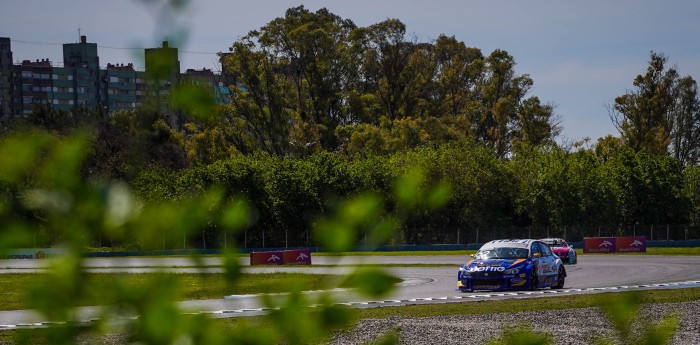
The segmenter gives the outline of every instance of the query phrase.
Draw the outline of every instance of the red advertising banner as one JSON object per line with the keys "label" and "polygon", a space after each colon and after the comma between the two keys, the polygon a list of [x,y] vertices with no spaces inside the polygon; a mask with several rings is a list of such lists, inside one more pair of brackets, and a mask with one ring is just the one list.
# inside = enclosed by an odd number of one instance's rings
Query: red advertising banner
{"label": "red advertising banner", "polygon": [[584,253],[614,253],[616,250],[616,237],[595,237],[593,238],[584,238]]}
{"label": "red advertising banner", "polygon": [[283,253],[283,258],[284,264],[289,265],[311,265],[311,251],[308,249],[301,249],[299,250],[285,250]]}
{"label": "red advertising banner", "polygon": [[647,242],[645,236],[639,236],[633,237],[617,237],[616,248],[617,252],[646,252],[646,248]]}
{"label": "red advertising banner", "polygon": [[250,252],[250,265],[279,265],[284,264],[283,257],[283,251],[270,251],[268,252]]}

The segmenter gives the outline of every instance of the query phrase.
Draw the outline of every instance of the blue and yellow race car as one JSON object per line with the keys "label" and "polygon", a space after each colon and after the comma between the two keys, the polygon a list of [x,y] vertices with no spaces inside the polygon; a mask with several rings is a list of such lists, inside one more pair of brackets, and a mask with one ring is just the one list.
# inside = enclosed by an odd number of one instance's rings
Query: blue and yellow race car
{"label": "blue and yellow race car", "polygon": [[469,292],[480,290],[493,290],[497,291],[527,289],[531,290],[550,287],[556,289],[560,289],[564,287],[566,275],[566,271],[561,259],[553,253],[550,247],[542,241],[527,239],[510,239],[506,240],[496,240],[485,243],[471,259],[459,269],[457,286],[460,291]]}

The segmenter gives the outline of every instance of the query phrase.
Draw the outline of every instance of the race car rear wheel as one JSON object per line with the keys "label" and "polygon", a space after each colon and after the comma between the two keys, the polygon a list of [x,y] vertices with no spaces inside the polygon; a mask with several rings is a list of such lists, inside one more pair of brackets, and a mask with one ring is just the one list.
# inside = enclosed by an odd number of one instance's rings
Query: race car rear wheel
{"label": "race car rear wheel", "polygon": [[560,266],[558,271],[557,278],[557,282],[556,286],[553,286],[554,289],[561,289],[564,287],[566,274],[564,269],[563,266]]}

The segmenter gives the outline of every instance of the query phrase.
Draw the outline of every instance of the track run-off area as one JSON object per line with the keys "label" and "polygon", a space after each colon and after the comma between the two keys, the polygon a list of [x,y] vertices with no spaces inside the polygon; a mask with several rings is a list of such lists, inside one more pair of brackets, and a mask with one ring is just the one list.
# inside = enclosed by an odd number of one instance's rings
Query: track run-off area
{"label": "track run-off area", "polygon": [[[386,265],[386,270],[403,280],[391,294],[379,300],[366,298],[346,289],[331,290],[337,303],[359,308],[444,303],[460,303],[498,299],[547,297],[576,294],[640,290],[700,287],[700,256],[619,255],[580,255],[576,265],[566,265],[567,275],[565,287],[559,290],[545,289],[534,291],[490,292],[461,293],[456,288],[458,268],[469,256],[435,254],[430,256],[312,256],[312,266],[249,266],[247,257],[241,257],[242,272],[250,273],[297,272],[315,274],[345,274],[355,269],[357,265]],[[187,273],[210,273],[223,272],[222,259],[217,257],[198,258],[197,262],[185,257],[122,257],[118,258],[88,258],[83,261],[86,271],[98,273],[121,272],[137,273],[160,272]],[[260,315],[267,312],[257,295],[227,295],[217,299],[183,301],[179,304],[185,312],[205,314],[218,318]],[[48,322],[35,312],[26,310],[0,311],[0,330],[48,326]],[[0,260],[0,273],[32,273],[44,271],[48,262],[41,260]],[[78,311],[79,322],[90,322],[98,315],[99,307],[80,307]],[[311,291],[305,293],[312,294],[319,293]]]}

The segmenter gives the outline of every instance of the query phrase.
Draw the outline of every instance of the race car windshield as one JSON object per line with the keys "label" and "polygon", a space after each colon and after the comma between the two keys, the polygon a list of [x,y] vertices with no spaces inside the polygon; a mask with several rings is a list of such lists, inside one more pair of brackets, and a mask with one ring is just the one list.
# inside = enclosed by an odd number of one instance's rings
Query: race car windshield
{"label": "race car windshield", "polygon": [[528,257],[528,250],[524,248],[500,247],[496,248],[492,248],[484,249],[479,250],[475,256],[478,259],[486,260],[491,259],[524,259]]}

